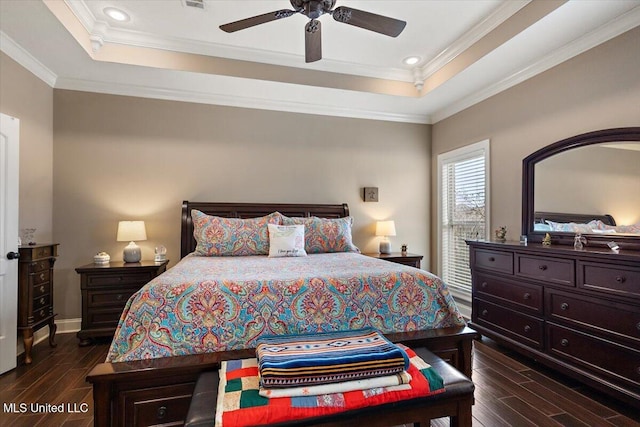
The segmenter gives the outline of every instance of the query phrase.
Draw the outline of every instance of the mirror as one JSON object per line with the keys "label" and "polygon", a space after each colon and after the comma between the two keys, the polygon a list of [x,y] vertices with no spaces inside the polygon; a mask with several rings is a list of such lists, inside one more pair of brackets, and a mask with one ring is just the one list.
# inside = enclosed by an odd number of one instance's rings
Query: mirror
{"label": "mirror", "polygon": [[607,242],[614,240],[623,248],[640,249],[640,165],[640,126],[596,131],[562,140],[539,150],[523,160],[523,187],[522,232],[531,242],[540,242],[547,232],[551,235],[553,243],[572,244],[576,232],[584,234],[590,246],[606,246]]}

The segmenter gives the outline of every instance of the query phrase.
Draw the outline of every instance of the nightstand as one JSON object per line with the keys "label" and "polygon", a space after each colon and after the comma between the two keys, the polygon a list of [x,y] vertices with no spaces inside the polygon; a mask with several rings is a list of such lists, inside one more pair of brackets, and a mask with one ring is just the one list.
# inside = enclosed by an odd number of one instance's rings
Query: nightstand
{"label": "nightstand", "polygon": [[112,337],[118,324],[120,316],[130,296],[137,291],[151,280],[165,271],[169,260],[161,262],[145,261],[135,263],[113,262],[103,265],[89,264],[76,268],[76,272],[80,274],[81,278],[82,308],[82,317],[81,330],[77,333],[80,347],[90,344],[92,338],[101,337]]}
{"label": "nightstand", "polygon": [[418,268],[421,268],[421,261],[424,256],[415,254],[403,252],[393,252],[389,254],[373,253],[365,253],[364,255],[384,260],[401,264]]}
{"label": "nightstand", "polygon": [[57,243],[19,246],[19,255],[18,314],[18,330],[22,333],[25,350],[25,363],[29,365],[32,361],[31,353],[34,339],[33,335],[35,331],[47,325],[49,326],[49,343],[52,348],[56,346],[54,341],[56,330],[56,326],[54,320],[56,315],[53,311],[53,268],[57,255]]}

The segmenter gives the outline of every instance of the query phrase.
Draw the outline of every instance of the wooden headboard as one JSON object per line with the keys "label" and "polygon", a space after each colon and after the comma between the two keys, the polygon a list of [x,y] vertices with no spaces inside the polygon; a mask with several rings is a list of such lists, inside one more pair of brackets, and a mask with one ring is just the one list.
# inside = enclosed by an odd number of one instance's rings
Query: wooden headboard
{"label": "wooden headboard", "polygon": [[608,214],[575,214],[567,213],[545,212],[535,212],[534,215],[535,223],[543,223],[547,220],[560,223],[568,223],[572,222],[580,224],[585,224],[593,220],[599,220],[608,225],[615,226],[616,222],[612,216]]}
{"label": "wooden headboard", "polygon": [[194,251],[196,247],[196,243],[193,233],[193,225],[190,212],[195,209],[209,215],[232,218],[251,218],[264,216],[276,211],[290,217],[306,217],[315,216],[325,218],[339,218],[349,216],[349,209],[347,203],[339,204],[285,204],[263,203],[232,203],[198,202],[183,201],[182,205],[181,228],[181,258]]}

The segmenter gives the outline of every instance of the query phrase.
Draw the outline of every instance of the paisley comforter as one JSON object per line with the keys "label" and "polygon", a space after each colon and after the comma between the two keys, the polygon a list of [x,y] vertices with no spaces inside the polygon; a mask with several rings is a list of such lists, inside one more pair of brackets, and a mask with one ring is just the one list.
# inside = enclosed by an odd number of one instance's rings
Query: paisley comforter
{"label": "paisley comforter", "polygon": [[130,298],[123,312],[107,357],[108,363],[255,347],[257,338],[264,335],[308,333],[349,330],[373,327],[384,333],[418,330],[463,325],[464,321],[444,283],[437,277],[422,270],[353,253],[323,253],[304,257],[272,258],[264,256],[214,257],[186,256],[175,266],[151,281]]}

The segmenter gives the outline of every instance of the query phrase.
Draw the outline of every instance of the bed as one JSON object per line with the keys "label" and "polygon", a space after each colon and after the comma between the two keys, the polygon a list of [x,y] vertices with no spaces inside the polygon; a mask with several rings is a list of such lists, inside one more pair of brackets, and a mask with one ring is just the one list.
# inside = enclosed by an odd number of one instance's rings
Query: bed
{"label": "bed", "polygon": [[470,356],[471,344],[475,332],[466,327],[446,288],[437,277],[419,269],[372,258],[354,252],[316,253],[303,257],[271,258],[264,256],[235,256],[209,257],[192,255],[198,248],[194,233],[193,210],[222,218],[256,218],[278,212],[288,218],[349,218],[348,205],[310,205],[183,202],[181,232],[181,261],[167,272],[153,280],[129,300],[109,351],[107,363],[99,364],[87,378],[94,386],[94,412],[96,425],[142,425],[179,423],[185,415],[198,372],[216,368],[221,360],[251,354],[257,338],[262,335],[353,329],[369,326],[379,329],[394,341],[426,346],[469,376],[471,372]]}

